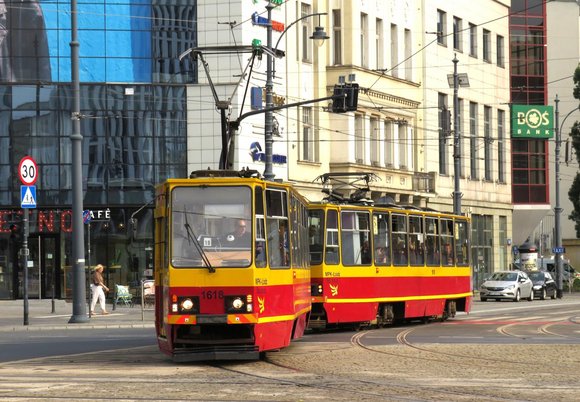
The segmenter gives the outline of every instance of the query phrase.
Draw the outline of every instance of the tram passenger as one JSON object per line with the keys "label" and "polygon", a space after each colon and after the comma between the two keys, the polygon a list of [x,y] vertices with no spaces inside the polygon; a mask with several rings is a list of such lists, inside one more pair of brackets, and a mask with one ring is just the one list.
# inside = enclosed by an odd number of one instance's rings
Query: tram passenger
{"label": "tram passenger", "polygon": [[362,245],[361,252],[361,263],[364,264],[370,264],[372,260],[372,256],[370,248],[369,243],[368,241],[364,241]]}
{"label": "tram passenger", "polygon": [[407,252],[404,241],[400,241],[398,242],[397,242],[393,252],[394,264],[397,265],[406,265],[408,260],[407,257]]}
{"label": "tram passenger", "polygon": [[386,264],[387,262],[387,251],[385,247],[378,247],[375,251],[375,263],[378,264]]}

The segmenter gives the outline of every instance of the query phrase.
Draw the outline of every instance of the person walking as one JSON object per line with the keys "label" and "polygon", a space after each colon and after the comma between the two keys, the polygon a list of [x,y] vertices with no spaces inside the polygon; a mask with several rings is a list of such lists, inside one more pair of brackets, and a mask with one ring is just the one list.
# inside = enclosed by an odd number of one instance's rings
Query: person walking
{"label": "person walking", "polygon": [[109,314],[106,310],[105,297],[105,291],[108,293],[109,289],[104,283],[103,277],[102,273],[104,268],[102,264],[98,264],[95,268],[92,277],[91,289],[92,293],[92,298],[91,302],[90,311],[91,315],[95,315],[95,311],[94,311],[97,301],[99,301],[103,316]]}

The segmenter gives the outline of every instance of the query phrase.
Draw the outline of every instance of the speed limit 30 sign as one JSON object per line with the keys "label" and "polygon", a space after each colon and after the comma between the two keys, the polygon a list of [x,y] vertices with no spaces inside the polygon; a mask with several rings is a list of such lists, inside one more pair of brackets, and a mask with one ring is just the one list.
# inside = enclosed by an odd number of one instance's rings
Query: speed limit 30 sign
{"label": "speed limit 30 sign", "polygon": [[38,176],[38,170],[37,165],[34,159],[30,156],[26,156],[21,159],[19,166],[19,174],[22,184],[29,186],[34,185],[37,180]]}

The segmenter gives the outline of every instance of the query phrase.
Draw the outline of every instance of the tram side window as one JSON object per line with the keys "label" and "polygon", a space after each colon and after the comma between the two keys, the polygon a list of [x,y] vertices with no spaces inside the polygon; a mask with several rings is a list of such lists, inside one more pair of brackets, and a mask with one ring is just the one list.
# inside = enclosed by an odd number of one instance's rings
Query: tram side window
{"label": "tram side window", "polygon": [[339,263],[339,240],[338,221],[338,214],[336,210],[328,210],[327,214],[326,231],[326,240],[325,259],[325,263],[329,265],[335,265]]}
{"label": "tram side window", "polygon": [[309,229],[309,243],[310,263],[314,265],[322,263],[322,259],[324,236],[324,211],[319,209],[315,210],[310,210],[309,213],[308,225]]}
{"label": "tram side window", "polygon": [[426,235],[426,247],[427,265],[436,266],[440,265],[440,257],[439,234],[439,228],[438,219],[433,217],[425,217]]}
{"label": "tram side window", "polygon": [[374,260],[376,265],[391,265],[391,249],[389,241],[389,213],[379,213],[375,212],[373,216],[374,250]]}
{"label": "tram side window", "polygon": [[265,221],[264,212],[263,190],[260,186],[255,189],[255,217],[256,223],[255,258],[256,267],[261,268],[267,266],[266,253]]}
{"label": "tram side window", "polygon": [[345,211],[341,213],[341,226],[342,260],[344,265],[369,265],[372,261],[372,257],[370,235],[369,214],[366,212]]}
{"label": "tram side window", "polygon": [[457,264],[459,266],[466,266],[469,264],[469,260],[468,229],[468,225],[466,221],[457,221],[456,219],[455,224],[454,234],[455,242],[455,252]]}
{"label": "tram side window", "polygon": [[400,214],[392,214],[391,221],[391,228],[393,247],[393,265],[408,265],[408,255],[407,216]]}
{"label": "tram side window", "polygon": [[269,189],[266,192],[267,232],[267,243],[269,264],[271,268],[288,268],[290,264],[289,236],[287,198],[285,190]]}
{"label": "tram side window", "polygon": [[302,203],[296,195],[297,194],[290,193],[290,197],[291,207],[290,211],[291,221],[290,233],[291,239],[291,248],[290,255],[292,267],[301,268],[305,268],[308,266],[307,249],[307,235],[308,229],[306,225],[308,221],[304,205]]}
{"label": "tram side window", "polygon": [[425,257],[424,259],[425,248],[424,244],[423,217],[421,216],[413,216],[409,215],[409,261],[410,265],[424,265]]}
{"label": "tram side window", "polygon": [[441,229],[441,264],[445,266],[450,266],[454,265],[453,230],[453,221],[450,219],[440,219]]}

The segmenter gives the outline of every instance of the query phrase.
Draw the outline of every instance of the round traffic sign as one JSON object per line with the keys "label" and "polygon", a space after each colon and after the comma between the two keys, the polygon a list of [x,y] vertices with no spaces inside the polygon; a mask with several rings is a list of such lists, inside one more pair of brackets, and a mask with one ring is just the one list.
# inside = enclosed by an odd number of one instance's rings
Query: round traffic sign
{"label": "round traffic sign", "polygon": [[21,182],[25,185],[34,185],[37,180],[38,176],[38,170],[37,165],[34,159],[30,156],[26,156],[21,159],[19,166],[19,174]]}

